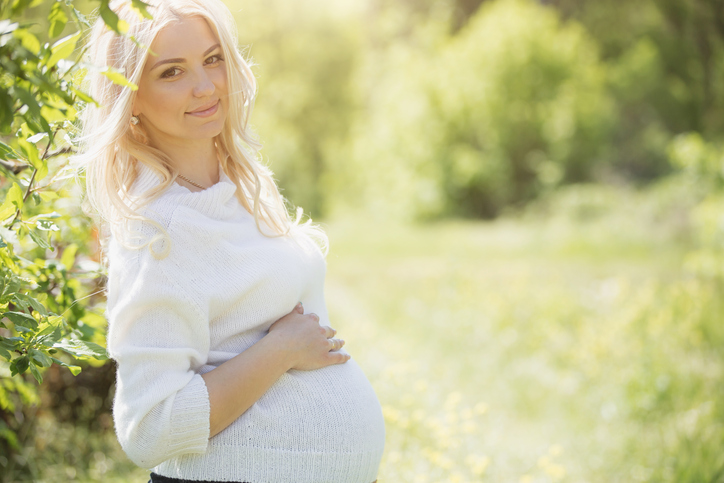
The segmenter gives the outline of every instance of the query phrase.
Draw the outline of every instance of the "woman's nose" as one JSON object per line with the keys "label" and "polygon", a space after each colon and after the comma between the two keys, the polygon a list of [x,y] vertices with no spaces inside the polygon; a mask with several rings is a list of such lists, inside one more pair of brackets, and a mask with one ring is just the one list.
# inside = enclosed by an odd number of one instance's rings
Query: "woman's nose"
{"label": "woman's nose", "polygon": [[199,97],[206,97],[214,93],[215,89],[215,86],[211,79],[206,72],[202,70],[201,72],[197,74],[196,81],[193,91],[194,96]]}

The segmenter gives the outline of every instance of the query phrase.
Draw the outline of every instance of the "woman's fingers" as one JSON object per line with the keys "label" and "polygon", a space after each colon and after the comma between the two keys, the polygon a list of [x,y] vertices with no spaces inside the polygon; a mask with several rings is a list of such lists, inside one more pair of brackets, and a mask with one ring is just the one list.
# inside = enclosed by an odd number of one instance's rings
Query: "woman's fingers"
{"label": "woman's fingers", "polygon": [[335,351],[342,348],[341,347],[345,344],[345,341],[341,339],[337,339],[331,338],[333,339],[329,339],[331,348],[330,347],[330,351]]}
{"label": "woman's fingers", "polygon": [[351,359],[351,355],[342,353],[340,352],[330,352],[329,354],[330,360],[337,364],[342,364],[346,362],[350,359]]}

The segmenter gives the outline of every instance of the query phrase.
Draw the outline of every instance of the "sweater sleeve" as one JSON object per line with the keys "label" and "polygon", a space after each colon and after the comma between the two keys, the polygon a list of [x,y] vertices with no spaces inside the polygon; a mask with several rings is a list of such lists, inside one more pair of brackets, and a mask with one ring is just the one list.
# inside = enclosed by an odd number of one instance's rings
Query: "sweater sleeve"
{"label": "sweater sleeve", "polygon": [[[117,363],[116,390],[113,407],[113,416],[117,437],[127,456],[140,467],[150,469],[171,458],[186,453],[202,453],[206,451],[210,434],[210,403],[206,385],[198,370],[207,360],[209,349],[209,320],[196,299],[198,292],[184,286],[183,278],[170,277],[167,271],[172,266],[168,260],[155,260],[147,249],[129,251],[112,241],[109,254],[107,318],[109,323],[107,342],[108,353]],[[177,269],[183,277],[183,267]]]}

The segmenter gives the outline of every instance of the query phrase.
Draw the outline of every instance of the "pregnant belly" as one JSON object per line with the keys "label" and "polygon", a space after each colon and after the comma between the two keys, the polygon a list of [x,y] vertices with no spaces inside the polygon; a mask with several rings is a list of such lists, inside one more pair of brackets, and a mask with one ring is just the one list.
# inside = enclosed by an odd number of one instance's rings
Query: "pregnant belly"
{"label": "pregnant belly", "polygon": [[260,399],[232,424],[212,439],[214,445],[233,444],[237,446],[241,440],[257,447],[276,448],[288,451],[349,453],[352,458],[353,454],[378,452],[381,458],[384,445],[385,433],[384,421],[379,401],[369,381],[355,360],[353,357],[343,364],[337,364],[310,371],[291,370],[284,374]]}

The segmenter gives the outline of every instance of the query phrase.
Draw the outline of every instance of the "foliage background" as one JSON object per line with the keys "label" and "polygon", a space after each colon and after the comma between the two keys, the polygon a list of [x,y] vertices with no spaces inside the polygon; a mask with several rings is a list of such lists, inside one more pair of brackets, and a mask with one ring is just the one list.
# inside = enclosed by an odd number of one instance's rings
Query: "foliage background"
{"label": "foliage background", "polygon": [[[288,198],[326,225],[332,242],[327,285],[330,315],[380,396],[389,432],[379,481],[577,481],[724,481],[724,331],[723,327],[724,225],[724,4],[715,0],[558,0],[228,1],[260,84],[253,122],[265,145],[263,153]],[[83,103],[82,94],[70,89],[83,69],[72,64],[82,50],[82,40],[51,70],[54,43],[84,28],[71,7],[86,15],[105,2],[39,1],[0,2],[3,18],[20,24],[16,33],[2,36],[2,197],[3,318],[0,333],[10,361],[0,360],[0,468],[4,481],[144,481],[148,473],[130,464],[116,443],[110,416],[114,366],[104,362],[103,273],[99,271],[93,228],[78,208],[81,192],[66,170],[75,112]],[[48,86],[14,76],[13,62],[51,75]],[[41,332],[62,319],[62,332],[42,341]],[[29,373],[10,375],[23,358],[42,383]],[[19,202],[30,182],[45,188]],[[43,353],[79,370],[48,364]],[[40,60],[17,61],[33,54]]]}

